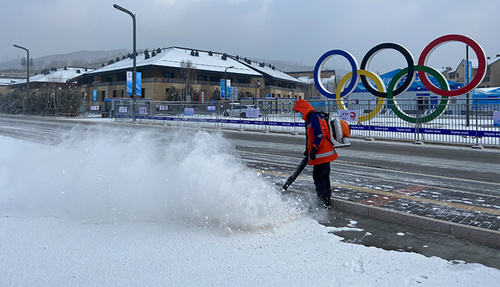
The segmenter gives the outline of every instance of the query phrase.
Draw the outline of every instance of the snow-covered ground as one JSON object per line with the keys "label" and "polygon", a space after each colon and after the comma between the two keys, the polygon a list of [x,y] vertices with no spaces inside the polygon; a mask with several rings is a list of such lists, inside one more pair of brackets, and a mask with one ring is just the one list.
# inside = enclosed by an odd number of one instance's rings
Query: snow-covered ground
{"label": "snow-covered ground", "polygon": [[206,132],[153,135],[149,131],[97,128],[89,132],[72,131],[65,141],[54,147],[0,136],[0,286],[406,286],[496,286],[500,280],[500,270],[480,265],[446,261],[436,257],[428,258],[418,254],[389,251],[341,242],[341,238],[331,233],[337,228],[323,226],[316,220],[327,215],[325,211],[308,212],[300,200],[283,199],[271,184],[256,172],[245,167],[236,156],[231,144],[218,135],[211,135]]}

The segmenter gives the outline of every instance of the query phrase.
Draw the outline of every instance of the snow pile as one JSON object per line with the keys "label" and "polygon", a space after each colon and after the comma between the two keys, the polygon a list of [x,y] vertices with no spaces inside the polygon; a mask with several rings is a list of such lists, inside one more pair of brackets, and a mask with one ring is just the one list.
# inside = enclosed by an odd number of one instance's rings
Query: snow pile
{"label": "snow pile", "polygon": [[485,267],[481,265],[450,262],[435,257],[427,258],[418,254],[389,251],[345,243],[331,232],[336,229],[323,226],[303,214],[294,202],[284,202],[272,187],[255,172],[244,167],[229,143],[219,136],[203,132],[191,133],[162,134],[133,130],[99,128],[89,131],[75,129],[59,146],[49,146],[0,137],[0,264],[0,286],[406,286],[496,286],[500,279],[500,270]]}
{"label": "snow pile", "polygon": [[11,196],[19,199],[10,201],[12,212],[22,211],[37,215],[49,215],[93,222],[110,222],[136,220],[162,221],[171,218],[185,219],[195,221],[199,224],[227,229],[244,229],[271,228],[296,218],[300,212],[289,204],[283,202],[277,191],[260,177],[257,172],[246,169],[241,161],[232,155],[233,149],[220,135],[211,135],[205,132],[182,132],[161,134],[141,131],[132,133],[127,130],[98,128],[90,131],[76,130],[67,135],[65,140],[56,147],[45,147],[26,142],[11,143],[3,149],[16,155],[5,161],[9,167],[5,182]]}

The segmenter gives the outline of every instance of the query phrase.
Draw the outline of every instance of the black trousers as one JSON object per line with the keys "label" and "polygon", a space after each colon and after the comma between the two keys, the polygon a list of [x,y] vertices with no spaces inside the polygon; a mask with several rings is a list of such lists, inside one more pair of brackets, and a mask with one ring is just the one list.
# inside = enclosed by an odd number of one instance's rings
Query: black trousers
{"label": "black trousers", "polygon": [[326,206],[330,206],[331,189],[330,180],[330,162],[326,163],[320,164],[313,166],[313,178],[316,189],[317,196]]}

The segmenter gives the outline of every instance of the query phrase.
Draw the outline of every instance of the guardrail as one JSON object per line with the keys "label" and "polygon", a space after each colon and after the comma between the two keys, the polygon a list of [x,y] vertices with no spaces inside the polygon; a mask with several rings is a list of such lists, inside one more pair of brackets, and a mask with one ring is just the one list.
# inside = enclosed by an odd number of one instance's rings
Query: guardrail
{"label": "guardrail", "polygon": [[[359,100],[344,107],[359,112],[358,120],[348,120],[354,137],[370,139],[393,139],[411,141],[415,143],[431,142],[470,145],[479,147],[484,146],[491,146],[500,147],[500,119],[495,120],[495,116],[500,118],[500,104],[488,99],[473,99],[470,104],[452,103],[442,108],[442,113],[436,116],[436,111],[441,104],[434,102],[424,104],[415,103],[415,100],[398,100],[398,109],[394,110],[387,102],[377,103]],[[230,109],[231,101],[224,101],[205,103],[183,102],[155,102],[145,99],[137,100],[135,119],[140,122],[182,125],[195,125],[203,127],[229,128],[249,130],[270,131],[293,133],[304,133],[304,123],[292,110],[295,100],[291,99],[270,100],[260,99],[242,101],[241,105],[254,105],[260,109],[261,116],[256,118],[228,117],[223,116],[225,110]],[[107,113],[118,120],[125,121],[134,119],[132,101],[127,99],[117,99],[110,102],[101,111]],[[334,100],[310,100],[315,109],[329,113],[334,117],[338,116],[341,105]]]}

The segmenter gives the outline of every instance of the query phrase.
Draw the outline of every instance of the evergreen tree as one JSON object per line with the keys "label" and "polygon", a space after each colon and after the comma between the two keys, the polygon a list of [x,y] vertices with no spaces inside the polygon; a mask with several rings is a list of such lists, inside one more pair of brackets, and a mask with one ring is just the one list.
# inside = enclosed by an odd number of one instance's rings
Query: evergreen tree
{"label": "evergreen tree", "polygon": [[221,100],[220,92],[219,88],[216,88],[213,92],[211,99],[212,100],[218,101]]}
{"label": "evergreen tree", "polygon": [[23,69],[27,66],[27,62],[26,58],[22,57],[24,58],[21,58],[21,65],[23,68]]}
{"label": "evergreen tree", "polygon": [[181,99],[181,98],[179,93],[175,87],[173,87],[168,90],[167,95],[165,99],[167,101],[180,101]]}

